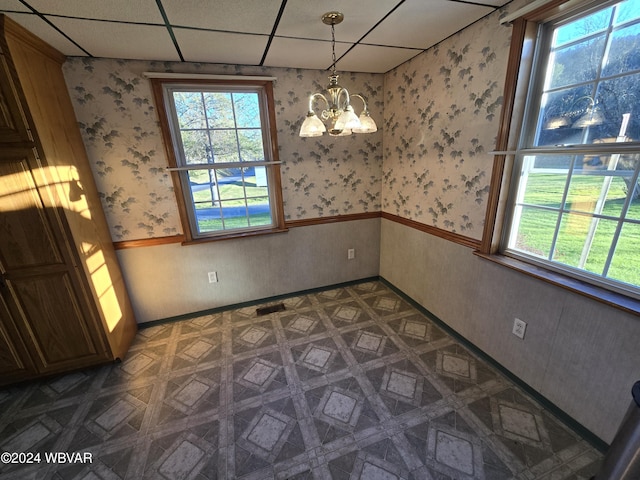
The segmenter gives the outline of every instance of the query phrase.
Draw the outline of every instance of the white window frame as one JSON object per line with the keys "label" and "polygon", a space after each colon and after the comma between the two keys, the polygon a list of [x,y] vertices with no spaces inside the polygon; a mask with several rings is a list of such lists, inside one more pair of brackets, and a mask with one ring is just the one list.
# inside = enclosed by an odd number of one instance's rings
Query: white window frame
{"label": "white window frame", "polygon": [[[614,1],[605,2],[591,1],[581,2],[552,0],[546,4],[534,9],[524,9],[522,16],[512,15],[514,29],[505,89],[505,102],[502,115],[492,179],[492,193],[489,200],[484,236],[478,254],[516,269],[613,304],[637,311],[640,288],[612,280],[510,248],[509,240],[517,214],[514,206],[518,199],[518,183],[522,181],[523,167],[531,155],[590,154],[615,155],[629,153],[640,154],[640,143],[575,145],[558,147],[534,147],[532,139],[536,126],[539,102],[541,81],[535,76],[544,75],[545,59],[539,59],[538,52],[545,47],[545,38],[541,31],[545,23],[555,23],[618,3]],[[587,285],[615,292],[623,297],[613,297],[600,293]],[[636,167],[634,181],[640,168]]]}
{"label": "white window frame", "polygon": [[[169,166],[167,170],[171,172],[186,243],[242,237],[252,235],[285,231],[282,194],[275,121],[275,112],[273,96],[272,78],[256,77],[191,76],[147,73],[151,80],[155,98]],[[188,164],[185,158],[177,115],[173,98],[173,91],[212,92],[235,93],[250,92],[259,95],[260,117],[265,159],[261,161],[246,161],[222,162],[206,164]],[[233,168],[244,169],[252,167],[264,167],[266,171],[268,194],[272,224],[233,228],[225,228],[213,231],[199,232],[195,203],[189,181],[189,172],[195,170],[216,170]]]}

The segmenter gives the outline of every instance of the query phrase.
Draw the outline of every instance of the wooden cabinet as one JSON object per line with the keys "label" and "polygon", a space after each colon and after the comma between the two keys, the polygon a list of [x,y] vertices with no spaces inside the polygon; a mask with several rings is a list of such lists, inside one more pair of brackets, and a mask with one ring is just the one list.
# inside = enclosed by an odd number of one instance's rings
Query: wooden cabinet
{"label": "wooden cabinet", "polygon": [[0,16],[0,322],[0,385],[48,374],[57,373],[123,358],[135,334],[136,324],[61,70],[64,56],[4,16]]}

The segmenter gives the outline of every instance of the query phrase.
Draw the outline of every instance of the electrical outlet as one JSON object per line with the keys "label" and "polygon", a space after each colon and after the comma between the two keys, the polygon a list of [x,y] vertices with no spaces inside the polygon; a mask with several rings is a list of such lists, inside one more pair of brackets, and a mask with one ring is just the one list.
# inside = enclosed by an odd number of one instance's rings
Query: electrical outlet
{"label": "electrical outlet", "polygon": [[208,277],[209,283],[217,283],[218,281],[218,279],[217,272],[213,271],[214,272],[208,272]]}
{"label": "electrical outlet", "polygon": [[514,321],[512,333],[516,336],[522,339],[524,339],[527,323],[520,319],[516,318],[515,317]]}
{"label": "electrical outlet", "polygon": [[354,259],[355,257],[355,249],[351,248],[349,249],[348,250],[348,257],[347,255],[348,260]]}

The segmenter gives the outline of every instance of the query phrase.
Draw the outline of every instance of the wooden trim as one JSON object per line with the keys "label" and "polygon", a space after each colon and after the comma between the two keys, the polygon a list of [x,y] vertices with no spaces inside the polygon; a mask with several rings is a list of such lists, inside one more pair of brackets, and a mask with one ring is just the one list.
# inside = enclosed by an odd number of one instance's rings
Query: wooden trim
{"label": "wooden trim", "polygon": [[612,4],[616,2],[613,0],[592,0],[582,1],[560,0],[552,0],[547,3],[531,11],[525,13],[519,18],[527,21],[538,22],[545,22],[554,20],[569,13],[574,10],[579,10],[584,11],[590,8],[605,6],[604,5],[608,2]]}
{"label": "wooden trim", "polygon": [[[167,162],[169,167],[179,167],[175,155],[168,117],[165,106],[164,100],[162,79],[152,78],[150,81],[155,102],[157,115],[161,131],[162,142]],[[188,240],[190,228],[187,210],[184,201],[184,194],[180,177],[179,172],[171,170],[170,174],[174,188],[174,193],[183,231],[188,233],[183,234],[183,241]]]}
{"label": "wooden trim", "polygon": [[290,228],[310,226],[333,223],[349,221],[353,221],[376,218],[381,218],[381,212],[364,212],[366,213],[351,214],[323,217],[310,218],[306,219],[289,220],[285,222],[286,227]]}
{"label": "wooden trim", "polygon": [[271,154],[271,161],[275,164],[268,169],[267,175],[269,175],[270,185],[270,200],[274,202],[274,213],[275,217],[274,221],[276,230],[286,229],[284,209],[284,201],[282,191],[282,185],[281,172],[277,134],[277,128],[275,108],[275,100],[272,81],[265,81],[263,85],[266,101],[266,110],[265,115],[267,116],[269,127]]}
{"label": "wooden trim", "polygon": [[188,239],[181,243],[183,245],[194,245],[213,242],[253,237],[281,233],[285,233],[289,230],[286,228],[267,228],[269,229],[254,230],[237,232],[230,232],[227,234],[208,236],[192,239]]}
{"label": "wooden trim", "polygon": [[[510,150],[510,143],[522,122],[524,102],[528,85],[523,86],[524,76],[524,70],[530,71],[533,52],[533,45],[526,41],[530,30],[523,19],[514,21],[503,98],[503,103],[496,143],[496,150],[501,151]],[[488,254],[497,249],[499,237],[496,233],[496,229],[500,230],[498,223],[502,223],[508,189],[507,159],[505,155],[495,155],[493,166],[480,251]],[[525,61],[529,68],[520,68],[525,66]]]}
{"label": "wooden trim", "polygon": [[286,232],[290,228],[302,227],[379,218],[384,218],[439,237],[471,248],[478,249],[480,245],[480,241],[418,222],[385,212],[365,212],[361,213],[292,220],[286,221],[283,229],[274,229],[252,232],[242,235],[237,234],[226,236],[205,238],[196,240],[189,240],[183,235],[172,236],[114,242],[114,248],[121,249],[136,248],[175,243],[180,243],[188,245],[228,239],[246,237],[265,234]]}
{"label": "wooden trim", "polygon": [[621,293],[613,292],[604,288],[572,278],[566,275],[543,268],[508,256],[498,254],[488,255],[476,250],[474,254],[481,258],[485,259],[518,272],[599,302],[613,308],[637,315],[640,314],[640,301]]}
{"label": "wooden trim", "polygon": [[290,228],[310,226],[341,222],[362,220],[376,218],[380,218],[382,212],[368,212],[356,214],[342,215],[328,217],[323,217],[286,221],[283,228],[243,233],[232,234],[225,236],[218,236],[192,240],[187,239],[185,235],[180,235],[160,237],[145,239],[130,240],[114,242],[114,247],[118,250],[143,247],[148,247],[167,244],[178,243],[185,245],[189,245],[236,238],[240,238],[277,233],[281,233],[286,232]]}
{"label": "wooden trim", "polygon": [[262,81],[276,81],[278,77],[264,76],[240,75],[208,74],[188,73],[151,72],[143,72],[143,76],[150,79],[155,78],[159,78],[169,80],[185,80],[189,82],[196,80],[218,80],[226,82],[233,80]]}
{"label": "wooden trim", "polygon": [[147,247],[167,244],[176,243],[181,243],[185,241],[185,235],[176,235],[174,236],[158,237],[146,239],[131,240],[125,241],[114,242],[113,244],[115,249],[117,250],[141,247]]}
{"label": "wooden trim", "polygon": [[480,248],[480,240],[475,239],[428,225],[385,212],[381,213],[382,218],[413,228],[422,232],[430,234],[458,244],[468,247],[476,249]]}

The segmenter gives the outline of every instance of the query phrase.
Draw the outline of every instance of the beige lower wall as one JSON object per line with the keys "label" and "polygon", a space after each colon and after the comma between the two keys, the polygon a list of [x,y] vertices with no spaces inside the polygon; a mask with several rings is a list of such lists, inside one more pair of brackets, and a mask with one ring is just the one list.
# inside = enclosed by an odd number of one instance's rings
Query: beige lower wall
{"label": "beige lower wall", "polygon": [[[388,220],[383,219],[381,229],[380,275],[413,299],[604,441],[610,443],[631,401],[631,387],[640,377],[640,318],[477,257],[471,249]],[[510,333],[515,316],[528,323],[525,339],[521,340]]]}
{"label": "beige lower wall", "polygon": [[[376,218],[293,228],[284,233],[184,246],[180,244],[171,244],[118,250],[118,256],[129,291],[138,323],[142,323],[200,311],[379,275],[380,218]],[[219,282],[208,283],[208,274],[216,270]],[[348,248],[355,248],[355,259],[347,260]]]}
{"label": "beige lower wall", "polygon": [[[640,319],[636,317],[479,258],[468,248],[388,220],[371,219],[295,228],[286,233],[188,246],[174,244],[118,250],[118,254],[139,323],[380,275],[606,442],[610,442],[631,401],[630,388],[640,377]],[[522,319],[529,324],[524,342],[511,334],[514,316]],[[208,271],[217,271],[219,283],[208,284]],[[347,248],[356,248],[356,259],[347,261]]]}

